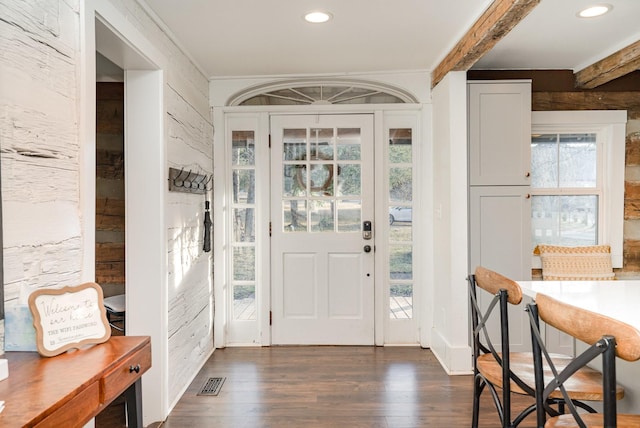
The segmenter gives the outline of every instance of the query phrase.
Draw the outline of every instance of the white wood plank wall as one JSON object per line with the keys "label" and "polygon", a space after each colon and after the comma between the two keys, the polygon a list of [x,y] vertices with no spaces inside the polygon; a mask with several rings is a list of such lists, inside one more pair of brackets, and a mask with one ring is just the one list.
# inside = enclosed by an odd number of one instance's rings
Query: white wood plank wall
{"label": "white wood plank wall", "polygon": [[[2,185],[4,229],[5,298],[9,301],[17,299],[21,284],[40,286],[75,284],[79,282],[82,257],[81,217],[79,195],[79,137],[78,86],[80,25],[79,0],[42,0],[35,2],[3,0],[0,4],[0,143],[2,153]],[[212,283],[212,253],[202,252],[204,196],[170,192],[167,197],[168,274],[169,322],[169,403],[175,403],[213,348]],[[135,0],[107,0],[140,31],[168,60],[165,86],[167,167],[191,169],[204,174],[212,174],[213,127],[208,105],[208,80],[171,38]]]}

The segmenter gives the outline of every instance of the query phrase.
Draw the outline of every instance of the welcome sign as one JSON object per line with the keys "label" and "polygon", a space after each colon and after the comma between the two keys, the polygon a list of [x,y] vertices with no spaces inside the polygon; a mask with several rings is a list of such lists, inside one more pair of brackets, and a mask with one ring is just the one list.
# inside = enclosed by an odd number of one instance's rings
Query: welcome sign
{"label": "welcome sign", "polygon": [[87,283],[77,286],[69,286],[58,289],[40,289],[33,292],[29,297],[29,307],[32,313],[34,326],[36,330],[36,344],[38,351],[41,355],[49,357],[58,355],[72,348],[79,348],[84,345],[102,343],[108,340],[111,334],[103,302],[102,288],[97,283]]}

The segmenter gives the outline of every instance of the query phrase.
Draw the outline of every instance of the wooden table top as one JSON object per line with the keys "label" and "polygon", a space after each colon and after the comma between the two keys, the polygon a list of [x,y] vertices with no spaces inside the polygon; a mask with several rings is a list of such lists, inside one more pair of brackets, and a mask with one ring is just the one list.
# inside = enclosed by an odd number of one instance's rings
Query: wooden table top
{"label": "wooden table top", "polygon": [[9,377],[0,382],[0,400],[5,400],[5,408],[0,414],[0,426],[32,426],[58,410],[73,398],[93,385],[120,365],[131,355],[149,344],[151,339],[147,336],[112,336],[107,342],[78,350],[73,350],[54,357],[43,357],[36,352],[6,352],[1,358],[7,358],[9,367]]}

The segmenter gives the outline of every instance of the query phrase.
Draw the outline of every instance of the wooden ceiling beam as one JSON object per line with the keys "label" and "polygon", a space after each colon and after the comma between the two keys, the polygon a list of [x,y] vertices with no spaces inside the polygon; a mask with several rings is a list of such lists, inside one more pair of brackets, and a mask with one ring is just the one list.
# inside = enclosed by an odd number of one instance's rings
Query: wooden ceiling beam
{"label": "wooden ceiling beam", "polygon": [[640,69],[640,40],[630,45],[587,67],[575,73],[575,84],[576,88],[592,89],[636,70]]}
{"label": "wooden ceiling beam", "polygon": [[435,87],[449,71],[465,71],[469,69],[532,10],[539,4],[540,0],[495,0],[433,71],[431,75],[431,88]]}

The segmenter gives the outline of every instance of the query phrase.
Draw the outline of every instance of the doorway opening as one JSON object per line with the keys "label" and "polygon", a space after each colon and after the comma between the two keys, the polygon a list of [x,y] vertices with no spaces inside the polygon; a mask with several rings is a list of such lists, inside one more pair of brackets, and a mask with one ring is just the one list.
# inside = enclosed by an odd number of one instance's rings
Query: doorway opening
{"label": "doorway opening", "polygon": [[[125,200],[124,115],[124,70],[96,51],[96,207],[95,230],[95,280],[102,288],[106,304],[116,312],[125,312],[125,265]],[[112,335],[122,335],[125,331],[125,316],[111,316],[108,311],[109,321],[112,326]]]}

